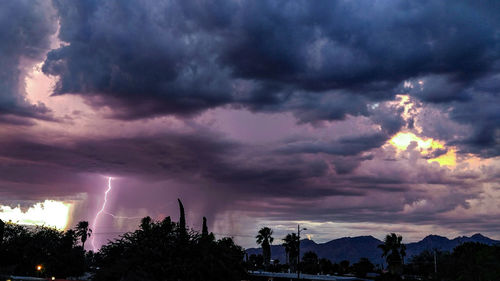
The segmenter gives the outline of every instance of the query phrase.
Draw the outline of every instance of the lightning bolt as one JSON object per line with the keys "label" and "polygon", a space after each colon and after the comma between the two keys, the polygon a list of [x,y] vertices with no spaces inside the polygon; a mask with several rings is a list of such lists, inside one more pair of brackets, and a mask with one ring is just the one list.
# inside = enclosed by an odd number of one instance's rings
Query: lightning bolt
{"label": "lightning bolt", "polygon": [[[92,229],[94,232],[94,234],[96,234],[96,228],[99,217],[103,214],[108,215],[116,219],[140,219],[143,217],[134,217],[118,216],[113,214],[106,211],[105,212],[107,201],[107,197],[112,188],[111,182],[113,178],[112,177],[108,177],[108,185],[107,189],[104,193],[104,198],[103,203],[99,211],[97,212],[92,225]],[[95,245],[95,235],[93,235],[92,236],[91,244],[94,252],[96,252],[97,248]]]}
{"label": "lightning bolt", "polygon": [[118,216],[108,212],[103,212],[103,213],[112,217],[116,219],[141,219],[144,217],[134,217],[122,216]]}
{"label": "lightning bolt", "polygon": [[[112,187],[111,183],[112,179],[112,177],[108,177],[108,187],[104,194],[104,200],[101,208],[97,213],[94,219],[94,221],[92,227],[95,233],[97,223],[100,216],[104,211],[107,203],[107,196],[110,191],[111,191]],[[92,236],[92,240],[91,243],[94,251],[95,253],[97,249],[95,245],[95,235]]]}

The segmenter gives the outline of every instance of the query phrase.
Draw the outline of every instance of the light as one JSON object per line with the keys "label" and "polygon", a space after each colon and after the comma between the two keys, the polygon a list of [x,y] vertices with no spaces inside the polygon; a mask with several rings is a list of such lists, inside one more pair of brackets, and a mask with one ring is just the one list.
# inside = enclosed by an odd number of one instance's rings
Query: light
{"label": "light", "polygon": [[435,150],[443,149],[447,150],[446,153],[434,158],[427,159],[427,163],[436,162],[443,166],[456,166],[456,150],[454,147],[450,147],[446,148],[444,142],[430,138],[423,138],[419,137],[413,133],[409,132],[400,132],[388,141],[395,147],[396,147],[398,151],[405,151],[412,142],[416,143],[416,147],[422,155],[427,156],[431,154]]}
{"label": "light", "polygon": [[37,271],[41,271],[43,269],[42,265],[37,265],[36,269]]}
{"label": "light", "polygon": [[42,225],[56,228],[61,230],[66,228],[69,218],[72,204],[60,201],[50,200],[45,200],[45,201],[37,203],[30,207],[26,210],[22,210],[20,206],[15,207],[13,208],[9,206],[0,205],[0,219],[7,221],[11,221],[19,224],[32,225]]}
{"label": "light", "polygon": [[421,138],[410,132],[400,132],[394,136],[389,142],[400,150],[406,150],[409,145],[414,141],[420,149],[425,150],[436,149],[440,149],[444,148],[444,144],[431,138],[427,139]]}
{"label": "light", "polygon": [[[99,219],[101,215],[108,215],[114,218],[115,219],[140,219],[143,217],[136,216],[138,217],[119,216],[116,215],[106,211],[106,207],[108,200],[108,194],[112,189],[112,184],[111,184],[113,179],[112,177],[108,177],[108,184],[107,188],[104,193],[103,200],[103,202],[100,208],[97,212],[93,222],[92,224],[92,228],[91,228],[94,232],[95,234],[97,227],[98,223],[97,225]],[[95,253],[97,250],[97,248],[95,244],[95,235],[92,235],[91,240],[91,244],[94,251]]]}
{"label": "light", "polygon": [[51,280],[55,280],[55,279],[54,275],[52,278],[51,276]]}
{"label": "light", "polygon": [[[104,194],[104,200],[102,206],[98,212],[97,212],[93,223],[92,228],[95,232],[96,228],[98,219],[100,216],[105,210],[107,202],[107,197],[112,188],[111,181],[112,181],[112,177],[108,177],[108,187]],[[97,248],[95,245],[95,235],[93,235],[92,238],[91,242],[94,252],[98,249]]]}

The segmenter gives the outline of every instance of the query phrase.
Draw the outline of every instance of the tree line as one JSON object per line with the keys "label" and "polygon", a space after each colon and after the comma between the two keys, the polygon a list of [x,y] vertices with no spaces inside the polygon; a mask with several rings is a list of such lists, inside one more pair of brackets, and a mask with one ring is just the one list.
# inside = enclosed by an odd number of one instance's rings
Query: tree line
{"label": "tree line", "polygon": [[406,251],[402,236],[394,233],[387,235],[379,247],[387,265],[383,268],[377,268],[366,257],[352,264],[346,260],[336,263],[320,257],[314,252],[306,252],[299,257],[299,236],[295,233],[288,233],[281,241],[286,253],[284,264],[277,260],[271,261],[271,245],[274,241],[272,229],[265,227],[259,230],[256,236],[256,241],[262,248],[262,255],[253,255],[245,258],[245,251],[230,238],[215,239],[214,234],[208,231],[207,221],[204,216],[201,233],[187,228],[183,204],[179,199],[180,220],[175,223],[169,216],[157,222],[149,217],[142,218],[137,230],[123,234],[117,239],[106,244],[96,253],[84,250],[85,243],[92,234],[88,222],[79,222],[74,228],[63,231],[43,226],[29,227],[0,221],[0,274],[63,278],[91,273],[93,280],[125,280],[248,280],[247,270],[265,270],[279,272],[301,272],[311,274],[352,275],[363,277],[370,272],[378,273],[376,280],[421,280],[435,281],[467,280],[476,281],[500,280],[500,246],[475,243],[465,243],[455,248],[452,252],[426,251],[405,261]]}
{"label": "tree line", "polygon": [[83,274],[87,268],[87,256],[83,246],[88,236],[83,234],[85,230],[83,229],[84,223],[79,223],[74,229],[70,229],[64,232],[51,228],[39,226],[35,227],[28,227],[8,222],[0,221],[0,273],[5,274],[32,276],[53,276],[57,273],[60,276],[78,276]]}
{"label": "tree line", "polygon": [[425,251],[405,261],[406,253],[406,246],[402,243],[403,237],[394,233],[387,234],[383,242],[378,247],[381,251],[381,256],[386,260],[386,267],[380,268],[372,264],[369,259],[363,258],[353,264],[346,260],[336,263],[324,258],[320,258],[312,251],[305,252],[299,259],[299,236],[295,233],[289,233],[282,240],[281,245],[285,248],[286,260],[283,264],[278,260],[271,260],[271,245],[274,240],[272,228],[264,227],[257,232],[256,243],[262,247],[262,255],[251,254],[247,259],[246,264],[247,270],[265,270],[275,272],[295,272],[299,270],[304,273],[313,274],[348,275],[353,275],[359,277],[366,277],[369,272],[376,274],[375,280],[385,281],[400,280],[448,281],[456,280],[473,281],[483,281],[500,280],[500,245],[489,245],[471,242],[460,244],[452,252],[435,251]]}
{"label": "tree line", "polygon": [[64,278],[72,276],[77,277],[89,272],[95,281],[159,280],[175,281],[206,280],[242,280],[246,278],[246,272],[243,264],[244,250],[228,237],[216,240],[214,234],[208,232],[207,219],[203,218],[202,233],[187,228],[183,204],[179,199],[180,220],[175,223],[169,216],[157,222],[149,217],[143,218],[137,230],[123,234],[117,239],[106,244],[96,253],[84,250],[85,243],[92,234],[87,222],[81,222],[73,229],[62,231],[47,227],[28,227],[10,223],[0,223],[0,274]]}

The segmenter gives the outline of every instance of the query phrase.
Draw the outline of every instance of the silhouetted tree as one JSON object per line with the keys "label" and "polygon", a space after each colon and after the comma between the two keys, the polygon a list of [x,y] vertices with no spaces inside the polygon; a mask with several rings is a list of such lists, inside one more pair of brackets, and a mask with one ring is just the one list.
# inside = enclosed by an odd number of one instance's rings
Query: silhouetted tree
{"label": "silhouetted tree", "polygon": [[410,259],[410,263],[406,267],[406,272],[410,274],[423,276],[430,277],[436,277],[435,274],[434,255],[436,255],[436,259],[442,264],[444,256],[449,256],[449,253],[444,253],[440,251],[432,252],[434,251],[425,250],[419,254],[414,256]]}
{"label": "silhouetted tree", "polygon": [[332,266],[331,273],[334,274],[341,274],[341,272],[340,265],[337,263],[333,263]]}
{"label": "silhouetted tree", "polygon": [[207,236],[208,238],[208,232],[207,221],[206,217],[203,217],[202,233],[202,237],[206,238]]}
{"label": "silhouetted tree", "polygon": [[152,221],[151,217],[147,216],[143,218],[142,218],[140,223],[140,227],[144,232],[148,232],[151,228],[151,223]]}
{"label": "silhouetted tree", "polygon": [[402,242],[402,236],[394,233],[386,235],[384,240],[384,244],[379,245],[378,248],[382,249],[383,253],[382,252],[382,257],[386,257],[387,262],[389,271],[392,274],[401,275],[403,267],[402,268],[403,263],[403,259],[406,254],[406,246]]}
{"label": "silhouetted tree", "polygon": [[261,268],[263,268],[262,267],[264,263],[264,259],[262,255],[260,254],[257,255],[253,254],[249,256],[248,264],[249,264],[250,269],[255,270]]}
{"label": "silhouetted tree", "polygon": [[200,243],[206,245],[207,245],[215,241],[215,237],[213,233],[208,231],[207,221],[206,217],[203,217],[202,234],[201,233]]}
{"label": "silhouetted tree", "polygon": [[[489,245],[472,242],[467,242],[456,247],[451,253],[440,251],[424,251],[417,255],[412,257],[406,268],[406,273],[419,276],[425,280],[436,280],[451,281],[460,280],[481,281],[500,280],[500,245]],[[437,265],[435,268],[435,261]]]}
{"label": "silhouetted tree", "polygon": [[443,272],[438,276],[447,277],[451,280],[464,280],[479,281],[500,280],[500,245],[492,246],[480,243],[468,242],[456,247],[449,257],[451,261],[442,260],[438,269],[438,273]]}
{"label": "silhouetted tree", "polygon": [[169,281],[214,280],[241,280],[245,278],[245,271],[243,265],[244,250],[236,245],[231,238],[223,238],[217,241],[211,233],[204,238],[198,233],[194,231],[188,232],[185,227],[185,223],[176,223],[171,221],[170,216],[159,222],[149,219],[143,219],[139,230],[124,234],[118,239],[103,246],[95,259],[97,269],[93,280],[98,281],[104,280],[108,281],[147,280]]}
{"label": "silhouetted tree", "polygon": [[315,274],[319,272],[320,271],[319,266],[319,262],[318,257],[316,253],[311,251],[309,251],[303,254],[302,259],[301,270],[305,273],[311,274]]}
{"label": "silhouetted tree", "polygon": [[186,221],[185,216],[184,207],[180,199],[178,199],[179,209],[180,213],[179,224],[179,229],[181,236],[187,237]]}
{"label": "silhouetted tree", "polygon": [[273,232],[270,228],[266,227],[264,227],[259,230],[258,234],[255,238],[257,238],[256,243],[262,247],[264,260],[264,264],[266,268],[269,267],[271,256],[271,248],[270,246],[274,240],[272,236]]}
{"label": "silhouetted tree", "polygon": [[333,263],[328,259],[324,258],[320,258],[318,262],[319,266],[319,272],[322,274],[331,274],[333,273],[332,270]]}
{"label": "silhouetted tree", "polygon": [[65,277],[82,275],[86,270],[85,253],[82,247],[77,245],[79,239],[74,230],[69,230],[64,232],[51,228],[38,226],[29,228],[19,225],[11,223],[5,224],[3,245],[0,249],[0,273],[6,274],[32,276],[37,275],[36,265],[41,264],[43,268],[42,276],[56,276]]}
{"label": "silhouetted tree", "polygon": [[339,264],[339,273],[342,275],[350,272],[349,268],[350,262],[347,260],[342,260]]}
{"label": "silhouetted tree", "polygon": [[290,234],[285,235],[287,236],[283,239],[283,245],[287,257],[287,261],[292,271],[295,271],[296,264],[298,256],[298,237],[296,233],[292,233]]}
{"label": "silhouetted tree", "polygon": [[82,248],[84,249],[85,242],[86,242],[88,238],[92,235],[92,231],[89,227],[89,223],[86,221],[80,221],[75,228],[76,230],[76,235],[79,237],[82,244]]}
{"label": "silhouetted tree", "polygon": [[366,274],[369,272],[373,272],[374,270],[374,265],[366,258],[362,258],[356,263],[354,263],[352,267],[354,272],[357,277],[366,277]]}

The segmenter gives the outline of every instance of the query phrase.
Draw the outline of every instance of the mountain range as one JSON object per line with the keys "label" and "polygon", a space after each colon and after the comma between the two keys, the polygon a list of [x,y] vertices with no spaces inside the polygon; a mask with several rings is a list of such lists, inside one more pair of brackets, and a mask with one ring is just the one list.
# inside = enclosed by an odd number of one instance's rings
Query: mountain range
{"label": "mountain range", "polygon": [[[360,258],[368,258],[373,264],[382,264],[381,250],[376,247],[384,242],[372,236],[359,236],[357,237],[346,237],[332,240],[325,243],[317,243],[312,240],[301,240],[301,255],[308,251],[312,251],[316,253],[319,258],[326,258],[338,263],[343,260],[348,260],[352,263],[358,262]],[[500,243],[500,241],[494,240],[477,233],[469,237],[462,236],[451,239],[442,236],[434,235],[430,235],[418,242],[409,243],[405,244],[407,248],[407,259],[422,252],[422,251],[436,249],[442,251],[451,251],[460,244],[467,242],[476,242],[491,245]],[[286,257],[283,245],[271,245],[271,257],[273,260],[277,259],[284,263]],[[249,256],[252,254],[262,254],[262,248],[250,248],[246,250]]]}

